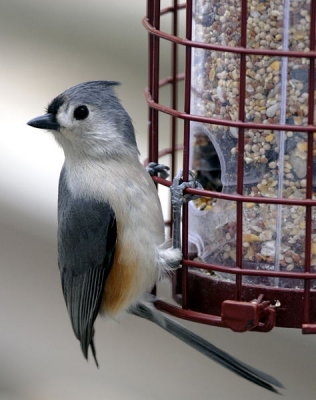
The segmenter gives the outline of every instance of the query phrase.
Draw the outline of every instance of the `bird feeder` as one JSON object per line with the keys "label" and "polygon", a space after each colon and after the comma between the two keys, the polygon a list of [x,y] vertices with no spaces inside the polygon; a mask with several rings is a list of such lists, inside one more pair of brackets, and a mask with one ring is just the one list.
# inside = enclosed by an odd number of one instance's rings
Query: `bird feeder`
{"label": "bird feeder", "polygon": [[[162,301],[156,303],[158,308],[178,317],[240,331],[252,330],[269,331],[275,326],[301,328],[303,333],[316,333],[316,238],[315,223],[316,215],[315,140],[315,116],[316,0],[276,0],[272,2],[261,0],[190,0],[182,4],[175,0],[167,8],[161,9],[160,0],[148,0],[147,15],[143,23],[149,33],[149,83],[146,97],[149,107],[149,160],[157,163],[162,155],[169,154],[171,170],[174,176],[177,163],[182,164],[184,181],[189,181],[189,171],[193,170],[205,189],[186,189],[187,193],[202,197],[183,206],[182,221],[182,267],[175,275],[173,283],[173,296],[178,302],[178,306]],[[163,42],[170,42],[170,76],[160,77],[160,47]],[[162,114],[170,115],[170,148],[161,149],[159,122]],[[162,88],[170,86],[170,100],[167,104],[160,101]],[[171,181],[155,177],[157,185],[171,186]],[[160,28],[162,18],[171,21],[169,30]],[[180,103],[179,89],[183,83],[184,101]],[[179,32],[184,24],[186,32],[180,37]]]}

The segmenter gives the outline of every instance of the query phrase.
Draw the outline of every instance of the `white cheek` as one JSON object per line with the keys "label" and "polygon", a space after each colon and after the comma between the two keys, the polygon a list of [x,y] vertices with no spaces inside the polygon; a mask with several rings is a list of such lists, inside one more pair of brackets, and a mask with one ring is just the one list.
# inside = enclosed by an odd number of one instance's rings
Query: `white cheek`
{"label": "white cheek", "polygon": [[61,127],[61,129],[66,129],[70,130],[73,126],[73,121],[71,117],[65,113],[59,113],[57,116],[57,120],[59,123]]}

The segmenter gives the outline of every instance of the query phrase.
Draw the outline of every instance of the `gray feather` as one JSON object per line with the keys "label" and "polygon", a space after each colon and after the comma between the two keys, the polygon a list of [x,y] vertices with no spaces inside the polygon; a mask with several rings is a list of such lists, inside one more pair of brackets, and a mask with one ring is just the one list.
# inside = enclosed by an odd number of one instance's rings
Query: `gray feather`
{"label": "gray feather", "polygon": [[74,197],[68,189],[65,177],[65,170],[63,169],[60,175],[58,209],[58,260],[61,276],[63,292],[75,335],[80,341],[83,353],[87,359],[89,345],[95,357],[93,340],[94,332],[93,326],[98,313],[103,294],[105,281],[110,271],[113,261],[116,239],[116,222],[114,212],[108,203],[94,200]]}
{"label": "gray feather", "polygon": [[143,302],[137,304],[130,309],[130,313],[151,321],[203,354],[217,362],[232,371],[248,380],[273,392],[278,393],[276,389],[272,386],[283,387],[281,383],[273,377],[250,366],[240,361],[223,351],[177,322],[156,310],[152,305]]}

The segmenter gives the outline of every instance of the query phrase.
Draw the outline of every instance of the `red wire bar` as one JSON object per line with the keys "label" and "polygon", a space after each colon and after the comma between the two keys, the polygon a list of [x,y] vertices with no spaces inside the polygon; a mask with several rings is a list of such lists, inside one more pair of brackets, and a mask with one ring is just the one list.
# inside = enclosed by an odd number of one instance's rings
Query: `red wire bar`
{"label": "red wire bar", "polygon": [[[229,46],[192,40],[193,6],[194,0],[179,4],[177,0],[172,0],[172,6],[161,9],[159,0],[148,0],[147,15],[142,22],[149,34],[149,81],[145,96],[149,109],[149,161],[157,161],[163,155],[171,155],[171,166],[172,178],[175,173],[177,152],[180,148],[183,152],[182,161],[184,182],[189,179],[190,157],[191,122],[198,122],[204,124],[237,128],[237,170],[236,193],[227,193],[208,190],[186,189],[185,193],[234,202],[236,206],[236,258],[234,266],[192,260],[189,251],[189,212],[187,204],[183,206],[182,227],[182,245],[183,257],[181,270],[177,271],[173,284],[174,297],[182,307],[172,305],[164,301],[156,301],[156,307],[163,311],[184,319],[239,330],[249,330],[268,331],[275,326],[301,328],[304,333],[316,333],[316,290],[312,288],[311,281],[316,278],[316,270],[312,270],[312,207],[316,205],[316,199],[313,199],[313,135],[316,131],[314,118],[315,98],[316,18],[316,0],[310,0],[310,41],[308,51],[282,49],[248,48],[247,43],[248,0],[240,0],[240,41],[238,46]],[[295,198],[271,197],[248,196],[244,194],[244,173],[245,131],[254,130],[307,133],[306,188],[305,198]],[[282,123],[246,122],[246,67],[247,56],[262,56],[277,57],[282,59],[295,58],[308,60],[308,105],[307,124],[293,125]],[[305,223],[304,266],[301,271],[294,271],[252,268],[246,267],[243,263],[243,216],[245,203],[296,206],[305,207]],[[222,53],[233,53],[239,57],[238,117],[232,120],[195,114],[191,113],[191,96],[192,52],[195,48]],[[258,284],[251,285],[241,278],[248,277],[255,277],[296,280],[304,283],[299,288],[294,285],[288,288]],[[159,113],[171,115],[170,148],[159,151]],[[171,43],[171,69],[169,77],[160,79],[160,40],[165,40]],[[159,89],[170,85],[170,106],[159,103]],[[171,33],[160,31],[160,17],[171,13]],[[185,38],[179,37],[179,10],[186,10]],[[178,46],[185,48],[185,73],[179,73]],[[178,82],[184,80],[184,104],[183,111],[179,111]],[[229,274],[236,279],[227,281],[214,277],[215,272]],[[178,120],[183,120],[182,145],[178,144]],[[158,177],[153,177],[156,184],[169,187],[172,182]],[[245,318],[236,324],[229,319],[232,314],[234,318]],[[201,272],[206,270],[210,275]]]}
{"label": "red wire bar", "polygon": [[[243,196],[244,178],[244,157],[245,135],[245,129],[241,125],[238,130],[237,155],[237,185],[236,190],[239,195]],[[236,203],[236,268],[241,270],[243,263],[243,249],[242,245],[243,239],[243,204],[239,199]],[[246,81],[246,56],[244,53],[240,53],[240,62],[239,85],[239,121],[244,122],[245,118]],[[240,41],[243,48],[247,48],[247,0],[241,0],[241,37]],[[242,282],[242,276],[237,274],[236,277],[236,294],[235,299],[240,300],[241,298]]]}
{"label": "red wire bar", "polygon": [[[184,94],[185,98],[184,105],[184,112],[190,115],[191,97],[191,70],[192,50],[190,47],[186,47],[185,68],[185,85]],[[190,148],[190,123],[189,119],[184,121],[183,144],[183,177],[184,181],[189,181],[189,170]],[[184,204],[182,214],[182,248],[183,258],[188,258],[189,249],[188,234],[188,204]],[[188,267],[182,263],[181,279],[182,283],[182,307],[187,310],[188,307]],[[186,17],[186,36],[187,40],[191,40],[192,30],[192,0],[187,0]]]}
{"label": "red wire bar", "polygon": [[204,263],[187,259],[183,259],[182,262],[183,265],[206,270],[223,272],[228,273],[239,275],[256,276],[281,277],[295,279],[316,279],[316,273],[304,272],[291,272],[285,271],[263,270],[258,270],[250,269],[235,267],[231,267],[214,264]]}
{"label": "red wire bar", "polygon": [[[290,205],[311,206],[316,206],[316,200],[310,199],[301,199],[279,198],[271,198],[252,196],[248,196],[237,194],[232,194],[213,191],[207,190],[203,190],[188,188],[183,192],[187,194],[197,195],[203,197],[209,197],[227,200],[237,201],[251,203],[276,204]],[[167,180],[163,179],[159,177],[153,177],[153,180],[157,183],[169,187],[171,186],[171,182]],[[164,154],[168,154],[167,150],[162,153]]]}
{"label": "red wire bar", "polygon": [[[172,108],[158,103],[153,100],[148,90],[145,90],[145,96],[148,106],[157,110],[176,117],[180,119],[212,124],[231,127],[235,127],[247,129],[274,130],[291,131],[296,132],[300,132],[315,133],[316,127],[311,125],[296,125],[274,124],[268,124],[238,121],[239,120],[234,121],[215,118],[206,117],[197,115],[187,114],[187,113],[172,109]],[[170,83],[171,79],[167,78],[165,83]]]}
{"label": "red wire bar", "polygon": [[316,58],[316,51],[311,51],[307,52],[301,51],[291,51],[263,49],[253,49],[241,47],[232,47],[220,45],[204,43],[180,38],[161,31],[157,29],[148,22],[147,18],[143,19],[143,24],[147,31],[153,35],[158,37],[175,43],[187,47],[191,47],[217,51],[222,52],[227,52],[239,54],[254,55],[258,55],[290,57]]}
{"label": "red wire bar", "polygon": [[[312,207],[307,204],[305,218],[306,222],[305,227],[305,273],[308,274],[311,270],[311,253],[312,231]],[[314,123],[314,110],[315,102],[314,98],[315,88],[315,59],[311,57],[309,67],[309,77],[308,100],[308,123],[312,126]],[[306,179],[307,183],[306,188],[306,199],[311,199],[313,194],[312,192],[313,180],[313,136],[309,134],[307,141],[307,159],[306,170],[307,168]],[[311,297],[310,299],[311,287],[311,281],[307,278],[304,282],[304,306],[303,325],[303,329],[307,333],[307,328],[304,324],[309,323],[310,319]],[[316,1],[311,1],[311,21],[315,21],[310,26],[310,49],[311,51],[315,50],[316,16]]]}

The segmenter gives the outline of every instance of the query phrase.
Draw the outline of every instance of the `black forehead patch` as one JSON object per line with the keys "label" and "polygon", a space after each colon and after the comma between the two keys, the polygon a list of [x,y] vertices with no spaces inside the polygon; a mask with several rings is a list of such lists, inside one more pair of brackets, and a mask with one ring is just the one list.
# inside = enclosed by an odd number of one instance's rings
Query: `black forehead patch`
{"label": "black forehead patch", "polygon": [[60,95],[53,99],[52,102],[48,105],[47,109],[47,113],[48,113],[52,114],[56,116],[59,109],[65,101],[62,95]]}

